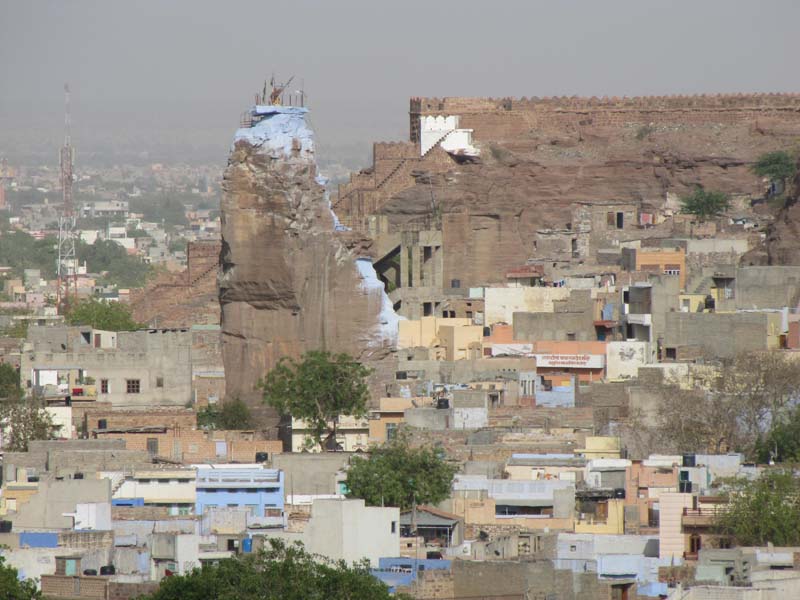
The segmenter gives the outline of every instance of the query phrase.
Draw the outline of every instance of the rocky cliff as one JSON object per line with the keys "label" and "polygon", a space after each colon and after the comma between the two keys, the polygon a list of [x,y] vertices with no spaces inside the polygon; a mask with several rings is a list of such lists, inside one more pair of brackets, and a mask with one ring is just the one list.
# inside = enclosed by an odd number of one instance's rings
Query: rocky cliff
{"label": "rocky cliff", "polygon": [[305,122],[306,108],[256,105],[250,113],[251,125],[237,131],[224,178],[221,212],[222,242],[219,293],[228,399],[236,397],[258,403],[257,381],[283,356],[297,357],[311,348],[347,352],[364,362],[379,361],[390,352],[396,335],[396,317],[369,260],[370,240],[338,226],[315,165],[313,134]]}
{"label": "rocky cliff", "polygon": [[[356,176],[339,192],[340,215],[349,222],[361,205],[388,218],[390,231],[409,222],[439,221],[442,227],[445,281],[459,280],[463,287],[503,281],[505,270],[530,258],[547,258],[535,245],[538,230],[573,228],[571,209],[576,202],[632,202],[643,212],[657,212],[668,207],[678,208],[677,198],[699,185],[731,194],[738,200],[735,211],[749,211],[749,197],[762,196],[765,184],[752,174],[749,167],[761,153],[794,147],[800,135],[800,95],[735,95],[664,98],[503,100],[456,98],[411,100],[410,149],[417,142],[420,116],[459,116],[461,127],[473,129],[473,141],[482,151],[478,162],[443,161],[436,151],[410,158],[391,145],[376,145],[374,168]],[[654,235],[649,230],[635,235]]]}

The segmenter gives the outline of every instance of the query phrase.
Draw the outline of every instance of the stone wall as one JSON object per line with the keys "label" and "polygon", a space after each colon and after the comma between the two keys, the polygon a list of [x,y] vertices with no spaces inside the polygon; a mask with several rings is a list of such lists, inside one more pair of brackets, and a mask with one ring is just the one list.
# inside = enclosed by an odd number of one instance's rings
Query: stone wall
{"label": "stone wall", "polygon": [[197,324],[218,324],[220,320],[217,285],[221,244],[217,242],[189,242],[187,246],[187,267],[183,272],[175,274],[171,273],[163,274],[143,288],[131,290],[131,307],[135,320],[154,327],[185,327]]}
{"label": "stone wall", "polygon": [[459,115],[461,127],[474,129],[475,140],[507,138],[529,129],[560,129],[593,126],[619,126],[625,123],[637,122],[643,125],[667,123],[690,124],[722,124],[750,123],[763,119],[769,122],[782,121],[797,124],[800,111],[800,94],[720,94],[716,95],[591,98],[581,97],[509,98],[473,98],[457,97],[435,98],[412,98],[410,104],[410,140],[419,140],[419,117],[425,115]]}

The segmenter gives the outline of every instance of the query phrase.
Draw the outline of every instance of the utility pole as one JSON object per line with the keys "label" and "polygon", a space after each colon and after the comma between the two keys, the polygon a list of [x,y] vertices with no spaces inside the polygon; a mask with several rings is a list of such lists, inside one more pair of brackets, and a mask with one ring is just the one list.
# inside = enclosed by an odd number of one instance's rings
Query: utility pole
{"label": "utility pole", "polygon": [[71,144],[70,89],[67,83],[64,87],[65,101],[65,132],[64,143],[60,151],[60,181],[62,188],[62,208],[59,224],[57,268],[57,305],[61,314],[65,313],[69,306],[70,296],[77,297],[77,263],[75,239],[76,235],[76,219],[74,211],[72,192],[73,180],[74,150]]}

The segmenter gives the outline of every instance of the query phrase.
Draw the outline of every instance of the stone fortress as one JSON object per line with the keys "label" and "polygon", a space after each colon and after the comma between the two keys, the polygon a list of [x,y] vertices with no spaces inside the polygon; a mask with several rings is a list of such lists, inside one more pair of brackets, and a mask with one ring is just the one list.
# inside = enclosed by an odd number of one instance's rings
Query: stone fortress
{"label": "stone fortress", "polygon": [[[313,347],[347,352],[378,365],[375,386],[384,387],[394,359],[389,320],[464,312],[470,287],[506,283],[509,271],[531,264],[551,281],[567,275],[603,274],[621,261],[621,243],[657,243],[681,227],[678,198],[698,186],[730,193],[737,211],[750,213],[750,199],[764,194],[763,185],[748,168],[761,153],[790,145],[800,134],[800,94],[744,94],[621,98],[411,98],[408,142],[374,143],[372,166],[352,175],[328,201],[314,166],[312,133],[299,121],[284,131],[239,132],[225,175],[220,290],[228,396],[256,396],[255,386],[264,371],[283,356],[296,356]],[[742,242],[752,248],[760,241],[753,238]],[[293,140],[293,127],[303,134]]]}

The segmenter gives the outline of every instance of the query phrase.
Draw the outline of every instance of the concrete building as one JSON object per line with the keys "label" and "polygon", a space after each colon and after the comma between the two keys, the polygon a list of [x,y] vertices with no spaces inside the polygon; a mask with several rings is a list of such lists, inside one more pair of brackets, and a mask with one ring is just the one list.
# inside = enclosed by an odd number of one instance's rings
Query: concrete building
{"label": "concrete building", "polygon": [[196,501],[196,471],[192,468],[152,468],[148,469],[138,469],[130,474],[109,472],[109,477],[119,485],[113,496],[113,503],[118,506],[137,505],[137,499],[143,506],[165,507],[171,515],[188,515],[194,512]]}
{"label": "concrete building", "polygon": [[379,399],[379,407],[369,410],[369,443],[374,444],[380,444],[393,439],[399,425],[405,422],[404,412],[408,409],[432,405],[433,399],[429,397],[406,398],[398,397],[385,397]]}
{"label": "concrete building", "polygon": [[781,312],[697,313],[670,312],[665,315],[666,326],[663,339],[663,358],[669,360],[684,360],[707,356],[718,358],[730,358],[743,353],[776,349],[780,347],[784,320]]}
{"label": "concrete building", "polygon": [[22,386],[31,393],[45,389],[48,385],[65,386],[61,393],[65,392],[90,378],[95,382],[98,400],[109,402],[116,407],[129,407],[155,405],[183,405],[192,399],[192,333],[188,330],[146,330],[131,332],[106,332],[80,327],[35,327],[30,329],[22,355],[21,372]]}
{"label": "concrete building", "polygon": [[[335,443],[335,448],[331,447],[327,449],[336,449],[347,452],[366,451],[369,446],[369,433],[370,423],[366,417],[356,417],[349,415],[342,415],[337,419],[335,440],[330,440],[324,443]],[[322,448],[314,441],[313,432],[310,426],[301,419],[292,418],[291,425],[291,452],[321,452]]]}
{"label": "concrete building", "polygon": [[266,468],[262,465],[198,465],[197,470],[195,514],[202,515],[211,507],[238,507],[247,508],[253,517],[271,517],[280,516],[284,507],[284,473],[279,470]]}
{"label": "concrete building", "polygon": [[636,271],[660,274],[678,277],[679,289],[684,291],[686,283],[686,252],[684,248],[622,248],[622,267],[628,271]]}
{"label": "concrete building", "polygon": [[390,557],[399,556],[400,546],[400,514],[398,508],[386,507],[367,507],[362,499],[318,499],[313,502],[310,517],[302,532],[267,532],[268,537],[277,537],[290,541],[301,541],[307,551],[335,560],[343,560],[350,563],[367,559],[373,567],[378,567],[380,557]]}

